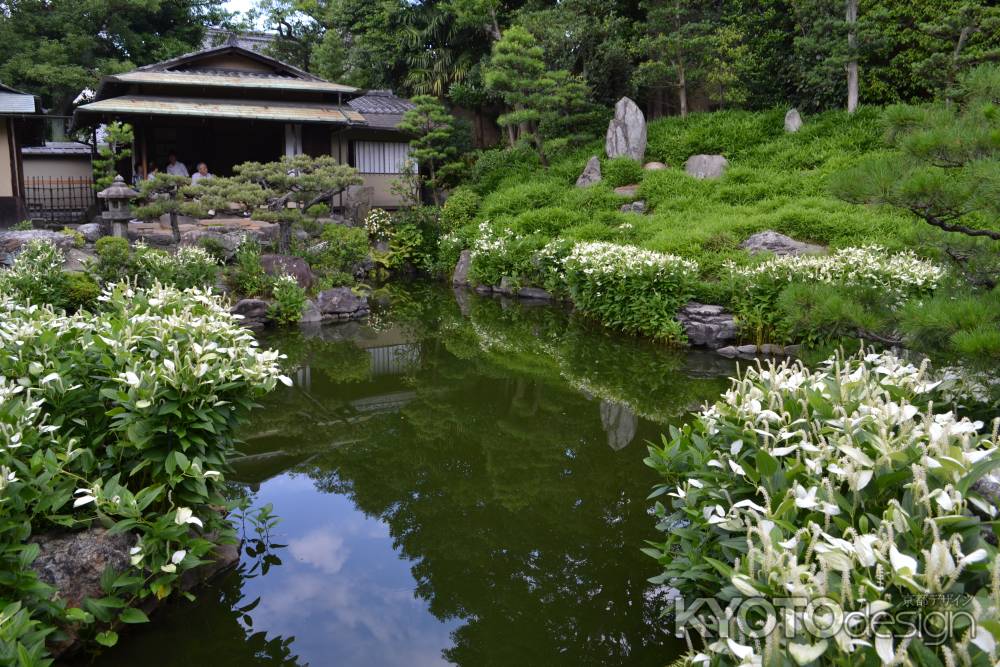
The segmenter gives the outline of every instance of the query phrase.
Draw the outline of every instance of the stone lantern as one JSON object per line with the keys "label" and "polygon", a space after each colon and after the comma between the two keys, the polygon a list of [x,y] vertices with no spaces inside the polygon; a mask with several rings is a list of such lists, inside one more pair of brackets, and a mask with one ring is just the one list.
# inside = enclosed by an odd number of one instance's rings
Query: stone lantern
{"label": "stone lantern", "polygon": [[97,193],[97,197],[106,201],[106,209],[102,214],[103,220],[110,224],[112,235],[127,238],[127,225],[132,216],[130,204],[130,200],[140,195],[138,192],[126,185],[121,175],[116,176],[111,186]]}

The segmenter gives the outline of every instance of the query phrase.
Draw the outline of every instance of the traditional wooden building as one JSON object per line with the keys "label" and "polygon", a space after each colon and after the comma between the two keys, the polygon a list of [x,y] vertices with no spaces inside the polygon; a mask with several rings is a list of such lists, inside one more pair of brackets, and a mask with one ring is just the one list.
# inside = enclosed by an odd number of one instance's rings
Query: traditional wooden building
{"label": "traditional wooden building", "polygon": [[40,142],[43,128],[41,120],[42,106],[39,98],[0,84],[0,227],[15,224],[26,217],[26,212],[24,199],[25,189],[23,166],[21,156],[21,145]]}
{"label": "traditional wooden building", "polygon": [[402,203],[390,186],[402,174],[409,155],[408,138],[396,128],[410,103],[385,91],[368,92],[349,86],[330,82],[275,59],[240,46],[233,40],[225,44],[104,78],[93,100],[78,107],[73,118],[75,126],[93,126],[115,120],[131,123],[135,130],[135,173],[146,174],[155,165],[162,171],[171,152],[193,172],[198,162],[205,162],[212,174],[230,175],[234,166],[246,161],[266,162],[294,154],[333,155],[358,169],[366,184],[359,196],[371,197],[371,205],[391,208]]}

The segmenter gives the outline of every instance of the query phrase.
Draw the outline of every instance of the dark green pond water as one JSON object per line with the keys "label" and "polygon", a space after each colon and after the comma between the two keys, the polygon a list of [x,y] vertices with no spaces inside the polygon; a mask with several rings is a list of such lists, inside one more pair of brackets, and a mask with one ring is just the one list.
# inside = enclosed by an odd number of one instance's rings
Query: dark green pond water
{"label": "dark green pond water", "polygon": [[646,497],[657,478],[642,464],[646,445],[691,409],[722,391],[733,365],[713,355],[671,351],[649,343],[608,335],[554,307],[522,305],[418,286],[391,294],[369,323],[330,326],[265,340],[286,352],[296,386],[270,395],[244,432],[244,456],[235,462],[235,479],[259,506],[270,503],[283,522],[269,536],[277,546],[262,556],[244,552],[240,568],[198,592],[196,602],[175,601],[156,614],[149,625],[131,628],[116,648],[94,658],[93,664],[108,666],[296,665],[405,666],[665,665],[681,650],[659,617],[665,591],[646,582],[658,566],[638,550],[656,534]]}

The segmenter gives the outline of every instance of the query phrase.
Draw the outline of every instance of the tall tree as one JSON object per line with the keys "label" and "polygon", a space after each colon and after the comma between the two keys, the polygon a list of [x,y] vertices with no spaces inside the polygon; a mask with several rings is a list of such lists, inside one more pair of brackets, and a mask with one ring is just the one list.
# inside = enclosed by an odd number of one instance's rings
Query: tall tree
{"label": "tall tree", "polygon": [[[678,111],[682,117],[687,115],[689,107],[688,99],[691,88],[702,81],[704,65],[709,53],[714,29],[713,20],[716,16],[714,5],[700,0],[645,0],[643,5],[647,12],[646,25],[647,33],[639,42],[638,48],[643,57],[634,76],[635,84],[655,92],[670,88],[676,90]],[[662,109],[655,109],[653,114],[658,116]]]}
{"label": "tall tree", "polygon": [[440,191],[452,169],[447,163],[454,158],[456,153],[452,136],[454,132],[453,117],[437,98],[427,95],[420,95],[412,99],[415,107],[405,113],[397,128],[412,135],[410,156],[428,173],[425,182],[431,190],[435,205],[440,205]]}
{"label": "tall tree", "polygon": [[946,13],[934,20],[922,23],[920,29],[931,38],[933,51],[916,65],[917,73],[928,80],[938,92],[947,91],[954,83],[961,72],[983,62],[1000,60],[1000,7],[977,0],[951,4]]}
{"label": "tall tree", "polygon": [[41,95],[45,106],[58,114],[69,114],[74,98],[85,88],[95,88],[102,75],[119,72],[194,50],[200,47],[206,25],[225,24],[230,16],[223,9],[223,0],[185,0],[130,2],[111,0],[8,0],[0,4],[0,82]]}

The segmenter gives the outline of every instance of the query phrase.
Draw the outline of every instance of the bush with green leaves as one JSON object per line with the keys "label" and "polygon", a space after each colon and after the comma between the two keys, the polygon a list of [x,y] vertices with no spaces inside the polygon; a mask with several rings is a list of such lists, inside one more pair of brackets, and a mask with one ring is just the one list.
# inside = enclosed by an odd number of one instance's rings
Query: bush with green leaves
{"label": "bush with green leaves", "polygon": [[570,297],[578,309],[610,328],[675,343],[684,341],[683,330],[675,318],[676,311],[689,301],[698,270],[697,263],[676,256],[648,251],[632,246],[593,242],[576,244],[563,261],[564,277]]}
{"label": "bush with green leaves", "polygon": [[26,243],[17,255],[11,269],[0,273],[0,293],[22,302],[37,304],[51,304],[59,308],[65,307],[64,274],[62,269],[65,258],[61,250],[47,240],[33,240]]}
{"label": "bush with green leaves", "polygon": [[272,301],[268,309],[268,316],[280,325],[289,325],[298,323],[302,318],[303,310],[307,300],[306,293],[293,276],[283,275],[275,278],[272,283],[271,290]]}
{"label": "bush with green leaves", "polygon": [[[4,611],[22,614],[17,637],[5,638],[2,651],[23,652],[43,665],[44,635],[73,623],[82,638],[108,645],[116,643],[115,623],[145,622],[146,616],[138,608],[146,598],[164,598],[179,587],[180,576],[210,559],[216,543],[234,539],[234,532],[217,508],[230,506],[224,482],[228,458],[234,451],[236,428],[247,415],[256,398],[288,379],[280,374],[277,351],[260,351],[254,338],[209,291],[164,287],[136,288],[124,283],[107,288],[93,311],[69,315],[49,305],[35,306],[4,293],[0,304],[0,474],[0,598],[21,605]],[[131,566],[126,572],[108,572],[102,579],[106,595],[99,600],[85,599],[80,608],[68,608],[30,567],[40,551],[30,538],[48,530],[75,531],[94,526],[132,535]]]}
{"label": "bush with green leaves", "polygon": [[377,242],[386,241],[391,237],[393,222],[391,214],[383,208],[373,208],[364,219],[364,227],[367,232],[370,239]]}
{"label": "bush with green leaves", "polygon": [[536,270],[535,256],[544,247],[546,240],[542,235],[519,235],[507,227],[485,222],[480,225],[477,236],[471,248],[471,256],[470,279],[476,284],[498,286],[506,278],[512,287],[527,286],[535,283],[539,277]]}
{"label": "bush with green leaves", "polygon": [[128,280],[139,286],[147,287],[157,283],[170,285],[183,289],[190,287],[208,287],[214,285],[218,274],[219,261],[205,247],[182,245],[173,253],[150,247],[140,241],[131,251],[126,239],[115,237],[102,237],[95,245],[98,260],[92,270],[96,277],[106,283]]}
{"label": "bush with green leaves", "polygon": [[482,202],[480,195],[470,188],[460,187],[450,194],[441,211],[441,225],[444,230],[451,231],[474,222]]}
{"label": "bush with green leaves", "polygon": [[342,224],[326,224],[321,234],[322,249],[317,256],[311,258],[310,265],[322,277],[327,276],[335,278],[335,282],[341,285],[355,283],[354,272],[370,252],[368,233],[364,228],[347,226]]}
{"label": "bush with green leaves", "polygon": [[131,251],[127,239],[114,236],[105,236],[97,240],[95,244],[95,250],[97,257],[97,262],[91,269],[98,279],[105,283],[116,282],[128,275],[131,257]]}
{"label": "bush with green leaves", "polygon": [[[794,613],[764,614],[759,620],[773,625],[764,642],[739,634],[722,641],[707,639],[695,661],[713,665],[779,664],[882,665],[994,664],[1000,632],[1000,574],[993,524],[998,510],[974,484],[1000,464],[996,432],[948,410],[949,381],[892,354],[862,352],[855,357],[833,357],[812,371],[793,361],[747,368],[718,402],[704,408],[690,425],[672,428],[660,446],[652,446],[647,461],[665,480],[653,494],[664,499],[655,508],[663,538],[645,550],[665,567],[656,581],[676,587],[685,598],[716,597],[722,607],[736,598],[827,600],[831,606],[798,608]],[[938,617],[928,614],[916,637],[906,634],[904,624],[913,596],[925,596]],[[947,628],[942,624],[949,609],[967,611],[970,615]],[[807,630],[818,624],[832,630],[819,636]],[[842,622],[851,613],[859,623],[849,629]],[[970,602],[963,607],[952,606],[963,595]]]}
{"label": "bush with green leaves", "polygon": [[640,183],[644,173],[641,163],[629,157],[618,157],[606,161],[602,168],[602,179],[608,183],[612,188],[617,187],[636,184]]}
{"label": "bush with green leaves", "polygon": [[269,285],[269,277],[264,270],[261,259],[261,249],[259,243],[251,239],[244,239],[236,251],[233,264],[227,269],[226,280],[235,293],[241,296],[254,297],[264,296]]}

